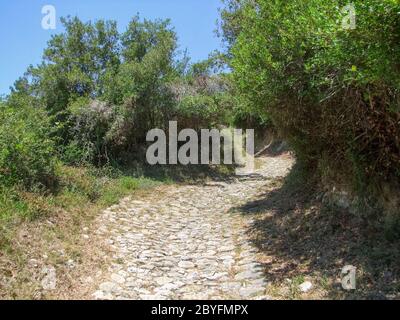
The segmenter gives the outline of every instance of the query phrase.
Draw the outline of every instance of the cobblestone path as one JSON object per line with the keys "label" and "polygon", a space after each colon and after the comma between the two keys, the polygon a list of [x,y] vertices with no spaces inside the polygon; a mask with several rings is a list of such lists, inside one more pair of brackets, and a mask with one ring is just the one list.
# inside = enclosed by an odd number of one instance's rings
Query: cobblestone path
{"label": "cobblestone path", "polygon": [[263,299],[267,299],[266,292],[267,284],[260,266],[257,262],[257,251],[246,238],[246,226],[252,222],[251,218],[237,213],[233,209],[250,201],[277,178],[286,175],[293,162],[292,158],[287,156],[261,158],[262,165],[253,175],[240,177],[236,176],[224,181],[213,181],[205,184],[191,185],[178,185],[156,188],[151,197],[124,199],[121,203],[106,210],[100,219],[98,232],[110,247],[110,264],[105,275],[93,294],[94,299]]}

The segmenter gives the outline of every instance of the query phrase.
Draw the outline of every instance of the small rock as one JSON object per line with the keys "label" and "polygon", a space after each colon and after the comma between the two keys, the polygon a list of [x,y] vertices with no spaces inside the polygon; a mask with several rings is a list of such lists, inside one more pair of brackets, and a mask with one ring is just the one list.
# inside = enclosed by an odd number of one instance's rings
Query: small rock
{"label": "small rock", "polygon": [[104,292],[100,290],[97,291],[92,295],[95,300],[112,300],[108,298],[112,297],[111,298],[113,297],[109,294],[109,295],[104,294]]}
{"label": "small rock", "polygon": [[164,285],[159,289],[162,291],[171,291],[176,289],[179,288],[179,284],[169,283],[168,283]]}
{"label": "small rock", "polygon": [[91,295],[95,298],[93,299],[100,300],[102,299],[104,295],[102,291],[99,290],[97,291]]}
{"label": "small rock", "polygon": [[192,272],[188,274],[186,278],[187,280],[192,281],[197,280],[199,278],[199,274],[196,272]]}
{"label": "small rock", "polygon": [[142,288],[137,288],[133,290],[137,291],[140,295],[151,295],[151,292],[149,290]]}
{"label": "small rock", "polygon": [[311,290],[313,286],[311,282],[307,281],[305,282],[300,285],[299,284],[299,289],[303,292],[305,293]]}
{"label": "small rock", "polygon": [[233,251],[235,250],[235,246],[231,245],[232,246],[223,246],[219,248],[218,249],[219,252],[226,252]]}
{"label": "small rock", "polygon": [[193,268],[195,267],[195,264],[189,261],[181,261],[182,262],[179,262],[178,266],[181,268],[186,268],[184,269]]}
{"label": "small rock", "polygon": [[75,264],[74,260],[70,259],[67,261],[67,265],[71,268],[72,268],[76,265]]}
{"label": "small rock", "polygon": [[250,271],[245,271],[240,273],[235,276],[235,280],[241,281],[244,280],[255,279],[260,277],[260,275],[261,274]]}
{"label": "small rock", "polygon": [[125,278],[122,276],[118,274],[112,274],[111,277],[111,279],[115,282],[119,284],[121,284],[125,282]]}
{"label": "small rock", "polygon": [[111,282],[105,282],[101,284],[100,283],[99,289],[103,291],[109,293],[107,292],[112,292],[116,289],[117,285],[115,283]]}
{"label": "small rock", "polygon": [[93,279],[91,276],[89,276],[85,278],[84,281],[86,283],[93,283],[94,280]]}
{"label": "small rock", "polygon": [[207,257],[213,256],[216,255],[216,251],[212,250],[208,250],[205,255]]}
{"label": "small rock", "polygon": [[163,286],[167,284],[172,282],[174,280],[168,277],[158,277],[160,278],[156,278],[155,280],[158,285]]}
{"label": "small rock", "polygon": [[230,268],[234,265],[235,261],[233,260],[224,260],[223,263],[224,266],[228,268]]}
{"label": "small rock", "polygon": [[221,260],[234,260],[234,258],[230,255],[224,255],[226,256],[222,256],[217,259]]}
{"label": "small rock", "polygon": [[34,259],[30,259],[29,262],[30,265],[34,267],[37,267],[38,265],[38,260]]}
{"label": "small rock", "polygon": [[222,278],[223,277],[228,275],[228,273],[224,272],[220,272],[222,273],[217,273],[210,275],[206,276],[206,279],[211,280],[217,280]]}

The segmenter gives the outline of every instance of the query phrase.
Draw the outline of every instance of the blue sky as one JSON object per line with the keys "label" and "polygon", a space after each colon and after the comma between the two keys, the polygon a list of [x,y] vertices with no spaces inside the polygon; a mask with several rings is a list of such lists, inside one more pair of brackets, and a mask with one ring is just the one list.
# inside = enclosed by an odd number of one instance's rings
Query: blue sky
{"label": "blue sky", "polygon": [[[181,49],[187,48],[193,61],[206,58],[210,52],[220,47],[220,40],[215,36],[216,22],[218,18],[218,10],[221,6],[220,0],[45,0],[0,0],[0,37],[2,45],[0,52],[0,95],[8,93],[10,87],[18,77],[22,75],[30,64],[36,65],[40,62],[43,50],[51,35],[63,31],[59,22],[60,17],[70,15],[76,15],[85,21],[99,19],[112,19],[117,21],[120,31],[124,30],[131,18],[138,12],[142,18],[152,19],[161,18],[170,18],[179,38],[179,44]],[[56,8],[57,18],[57,30],[45,30],[40,26],[43,16],[41,12],[44,5],[52,5]]]}

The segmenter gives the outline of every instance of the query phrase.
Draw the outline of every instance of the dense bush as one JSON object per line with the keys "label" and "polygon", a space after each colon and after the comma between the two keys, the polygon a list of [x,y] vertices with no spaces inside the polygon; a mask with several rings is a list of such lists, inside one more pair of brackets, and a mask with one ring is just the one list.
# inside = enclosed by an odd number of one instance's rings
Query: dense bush
{"label": "dense bush", "polygon": [[54,180],[54,174],[55,162],[53,141],[49,137],[49,127],[46,115],[43,110],[31,108],[29,105],[18,109],[7,106],[0,106],[0,185],[3,186],[23,185],[27,188],[33,188],[46,186],[50,186]]}
{"label": "dense bush", "polygon": [[202,62],[190,65],[186,55],[180,60],[178,56],[176,35],[168,20],[144,21],[135,16],[124,33],[118,33],[115,22],[102,20],[84,23],[77,18],[62,19],[66,32],[52,37],[44,53],[43,63],[35,67],[31,66],[23,77],[17,81],[9,98],[11,102],[18,103],[22,99],[29,99],[32,105],[44,108],[49,116],[51,124],[50,133],[64,162],[71,164],[93,163],[102,164],[114,161],[125,161],[140,150],[144,143],[148,131],[154,128],[167,128],[169,120],[179,120],[182,126],[197,127],[208,127],[225,121],[223,109],[229,109],[231,104],[227,94],[227,78],[213,76],[213,72],[218,66],[217,54]]}
{"label": "dense bush", "polygon": [[221,75],[195,74],[189,73],[189,76],[183,78],[171,85],[171,89],[174,95],[175,105],[173,115],[175,120],[177,120],[181,128],[191,128],[198,130],[205,128],[217,127],[220,125],[230,123],[231,121],[229,112],[232,110],[233,100],[231,93],[230,82],[227,76]]}
{"label": "dense bush", "polygon": [[69,116],[68,121],[70,125],[69,131],[73,137],[67,145],[62,147],[62,158],[65,163],[74,165],[78,164],[101,163],[105,161],[102,157],[106,157],[107,153],[107,147],[105,137],[113,120],[113,111],[111,106],[104,102],[82,98],[71,104],[68,109]]}
{"label": "dense bush", "polygon": [[236,85],[246,106],[260,114],[268,114],[276,127],[282,131],[296,150],[298,156],[312,168],[321,168],[323,175],[331,171],[336,178],[351,184],[359,191],[371,191],[386,183],[396,184],[400,176],[400,106],[399,102],[400,76],[399,70],[400,42],[400,5],[398,1],[388,0],[353,0],[356,14],[356,29],[343,28],[348,21],[349,12],[346,1],[331,2],[319,0],[277,1],[258,0],[254,1],[231,1],[226,11],[224,27],[232,59],[231,64]]}
{"label": "dense bush", "polygon": [[44,52],[43,62],[35,67],[31,66],[23,77],[17,81],[8,100],[15,104],[24,99],[29,99],[32,105],[44,108],[49,116],[51,127],[50,133],[56,144],[62,160],[69,164],[123,162],[135,156],[142,149],[148,131],[154,128],[167,128],[169,120],[177,120],[185,127],[208,127],[225,121],[226,110],[232,107],[228,94],[228,78],[214,75],[220,63],[217,54],[211,55],[210,59],[191,65],[186,55],[179,59],[177,48],[177,37],[168,20],[142,21],[136,16],[131,20],[126,31],[119,34],[114,21],[81,22],[78,18],[62,19],[65,29],[64,33],[53,36]]}
{"label": "dense bush", "polygon": [[176,47],[176,35],[168,21],[158,21],[152,22],[145,20],[141,23],[136,16],[130,23],[127,30],[121,37],[122,46],[121,55],[122,62],[117,73],[113,74],[104,95],[104,99],[113,105],[114,119],[106,138],[111,152],[118,156],[135,151],[137,146],[145,141],[146,133],[150,130],[157,127],[164,128],[169,119],[174,100],[168,86],[169,82],[179,76],[175,63]]}

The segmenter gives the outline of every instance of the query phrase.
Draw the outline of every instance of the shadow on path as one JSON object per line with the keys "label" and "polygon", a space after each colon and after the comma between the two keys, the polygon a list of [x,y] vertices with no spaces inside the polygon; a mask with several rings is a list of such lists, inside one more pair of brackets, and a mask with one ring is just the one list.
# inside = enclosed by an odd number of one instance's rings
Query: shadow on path
{"label": "shadow on path", "polygon": [[[252,216],[253,221],[247,232],[253,243],[263,254],[262,263],[267,281],[274,287],[278,287],[282,292],[278,294],[280,298],[300,298],[296,289],[304,279],[310,279],[314,286],[313,293],[304,298],[356,298],[379,299],[398,297],[400,285],[399,279],[400,265],[399,243],[391,243],[384,239],[380,227],[338,208],[323,208],[314,184],[301,174],[301,170],[296,165],[287,177],[277,180],[273,189],[260,194],[257,199],[234,209],[247,216]],[[345,291],[341,288],[340,277],[341,269],[346,265],[354,265],[357,269],[357,291]]]}

